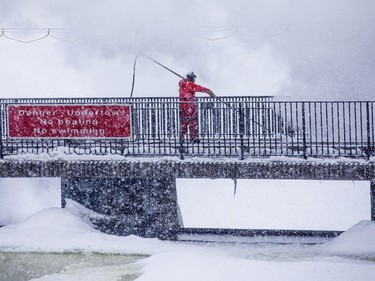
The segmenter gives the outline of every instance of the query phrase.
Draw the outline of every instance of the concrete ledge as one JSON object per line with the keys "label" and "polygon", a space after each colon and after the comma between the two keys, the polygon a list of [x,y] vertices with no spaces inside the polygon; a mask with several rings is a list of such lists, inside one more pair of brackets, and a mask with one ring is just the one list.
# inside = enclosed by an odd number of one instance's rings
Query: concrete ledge
{"label": "concrete ledge", "polygon": [[271,160],[243,161],[227,161],[223,160],[201,161],[194,159],[194,161],[166,160],[156,161],[152,159],[148,160],[147,159],[135,160],[49,160],[45,161],[41,160],[0,160],[0,177],[64,177],[68,178],[73,177],[96,177],[100,178],[107,177],[132,177],[137,176],[155,178],[166,175],[169,177],[182,178],[226,178],[249,179],[304,179],[327,180],[370,180],[375,178],[375,162],[369,161],[351,161],[347,160],[343,161],[314,161],[306,160],[294,161],[290,160],[275,161]]}
{"label": "concrete ledge", "polygon": [[[278,229],[234,229],[212,228],[180,228],[177,235],[189,235],[193,241],[194,236],[205,235],[217,235],[221,236],[244,237],[251,237],[260,236],[264,237],[269,236],[300,237],[326,237],[326,238],[339,236],[343,231],[337,231],[315,230],[300,230]],[[182,238],[178,240],[183,240]]]}

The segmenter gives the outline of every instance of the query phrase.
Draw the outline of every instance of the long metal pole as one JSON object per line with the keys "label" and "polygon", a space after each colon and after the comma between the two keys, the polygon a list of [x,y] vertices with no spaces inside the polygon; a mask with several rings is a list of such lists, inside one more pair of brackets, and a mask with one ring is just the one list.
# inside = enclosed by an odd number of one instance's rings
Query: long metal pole
{"label": "long metal pole", "polygon": [[152,61],[162,67],[174,74],[179,77],[183,79],[184,79],[186,78],[176,72],[167,67],[159,62],[148,56],[144,56],[148,59]]}

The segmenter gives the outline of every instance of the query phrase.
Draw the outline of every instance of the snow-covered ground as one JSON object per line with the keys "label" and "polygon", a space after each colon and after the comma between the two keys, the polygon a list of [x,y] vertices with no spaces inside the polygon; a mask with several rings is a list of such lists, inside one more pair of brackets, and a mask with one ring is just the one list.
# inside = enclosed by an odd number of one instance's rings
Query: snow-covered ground
{"label": "snow-covered ground", "polygon": [[[126,255],[142,255],[133,264],[98,264],[89,266],[82,263],[66,266],[61,270],[32,280],[54,281],[89,280],[138,280],[142,281],[211,280],[279,280],[342,280],[374,280],[375,272],[375,222],[362,221],[338,237],[323,244],[310,245],[297,242],[282,244],[279,239],[274,243],[251,243],[251,239],[247,242],[203,243],[162,241],[155,239],[146,239],[133,236],[121,237],[104,234],[92,228],[88,219],[89,212],[73,201],[68,200],[67,208],[63,209],[54,207],[43,210],[27,218],[23,222],[0,228],[0,253],[9,252],[26,253],[65,253],[80,253],[86,256],[95,253],[110,256],[115,254]],[[5,268],[0,274],[0,280],[5,281],[8,272],[18,268]]]}

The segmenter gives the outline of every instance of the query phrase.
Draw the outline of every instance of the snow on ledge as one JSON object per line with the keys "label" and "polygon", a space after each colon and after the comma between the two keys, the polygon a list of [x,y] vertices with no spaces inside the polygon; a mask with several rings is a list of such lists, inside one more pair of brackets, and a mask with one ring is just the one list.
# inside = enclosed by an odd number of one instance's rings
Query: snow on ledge
{"label": "snow on ledge", "polygon": [[339,163],[353,163],[366,164],[375,162],[375,157],[368,159],[370,160],[362,159],[356,159],[340,157],[341,158],[310,158],[306,159],[295,157],[280,156],[260,157],[254,157],[250,156],[242,160],[235,157],[216,156],[209,157],[193,156],[185,155],[185,160],[181,160],[179,156],[155,156],[151,157],[143,156],[137,156],[107,155],[95,155],[91,154],[87,155],[67,154],[62,150],[58,150],[48,153],[33,154],[29,153],[17,155],[5,156],[1,161],[114,161],[137,162],[163,162],[167,161],[184,163],[191,162],[199,163],[212,162],[242,163],[257,162],[279,162],[302,163],[316,163],[320,164]]}

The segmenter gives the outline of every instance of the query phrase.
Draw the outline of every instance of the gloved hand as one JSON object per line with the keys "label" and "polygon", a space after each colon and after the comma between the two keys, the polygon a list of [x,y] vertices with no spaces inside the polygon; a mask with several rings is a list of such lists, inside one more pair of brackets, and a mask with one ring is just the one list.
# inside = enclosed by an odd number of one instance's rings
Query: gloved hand
{"label": "gloved hand", "polygon": [[213,91],[210,90],[207,92],[210,97],[213,98],[215,97],[215,93],[214,95]]}

